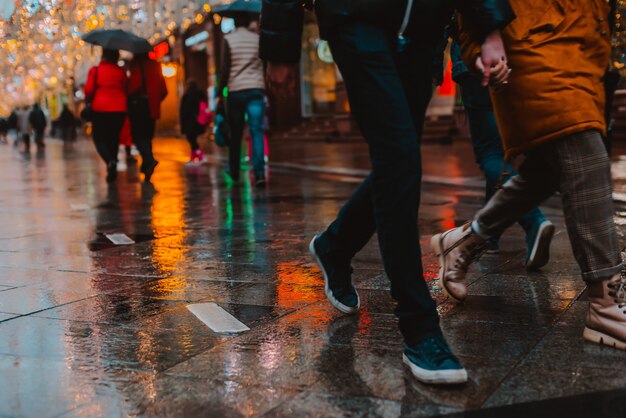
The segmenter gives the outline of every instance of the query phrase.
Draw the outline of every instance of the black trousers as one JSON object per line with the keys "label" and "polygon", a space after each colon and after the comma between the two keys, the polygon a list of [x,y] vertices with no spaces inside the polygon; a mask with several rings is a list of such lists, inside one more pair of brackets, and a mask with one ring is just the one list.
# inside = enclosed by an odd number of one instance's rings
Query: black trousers
{"label": "black trousers", "polygon": [[29,152],[30,148],[31,137],[29,133],[23,133],[22,135],[21,133],[21,138],[25,146],[25,150]]}
{"label": "black trousers", "polygon": [[124,112],[93,112],[92,120],[93,138],[97,151],[103,160],[107,165],[111,163],[117,163],[117,157],[121,132],[126,116]]}
{"label": "black trousers", "polygon": [[146,165],[155,161],[152,148],[152,142],[155,134],[156,122],[149,114],[131,114],[130,117],[131,131],[132,139],[142,158],[142,167],[146,167]]}
{"label": "black trousers", "polygon": [[186,137],[191,147],[191,150],[194,151],[198,150],[200,147],[198,141],[198,134],[194,133],[188,133],[187,132]]}
{"label": "black trousers", "polygon": [[432,94],[432,84],[434,47],[411,43],[403,53],[396,52],[394,33],[370,24],[348,23],[330,35],[328,40],[334,57],[345,81],[353,114],[369,146],[372,171],[340,211],[337,218],[325,232],[321,250],[338,260],[349,260],[366,245],[376,231],[385,270],[391,281],[391,293],[397,304],[395,311],[405,342],[414,345],[423,335],[440,333],[438,313],[424,278],[417,221],[420,202],[421,170],[420,142],[425,113]]}
{"label": "black trousers", "polygon": [[35,143],[39,146],[43,145],[44,141],[45,133],[45,129],[41,129],[39,130],[35,130]]}

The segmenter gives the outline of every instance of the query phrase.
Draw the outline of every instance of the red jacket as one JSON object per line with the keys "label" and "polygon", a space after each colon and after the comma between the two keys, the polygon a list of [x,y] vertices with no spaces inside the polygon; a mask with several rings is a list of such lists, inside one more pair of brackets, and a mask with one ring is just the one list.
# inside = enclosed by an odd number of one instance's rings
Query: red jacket
{"label": "red jacket", "polygon": [[[84,90],[87,100],[92,100],[92,110],[98,112],[127,112],[127,95],[128,81],[125,70],[114,64],[106,62],[101,62],[99,66],[94,67],[90,70]],[[96,79],[96,67],[97,69],[97,82]]]}
{"label": "red jacket", "polygon": [[130,75],[129,94],[140,93],[143,91],[142,80],[144,84],[150,106],[151,117],[156,120],[161,118],[161,102],[164,100],[168,93],[160,63],[152,60],[144,60],[140,62],[134,59],[130,66]]}

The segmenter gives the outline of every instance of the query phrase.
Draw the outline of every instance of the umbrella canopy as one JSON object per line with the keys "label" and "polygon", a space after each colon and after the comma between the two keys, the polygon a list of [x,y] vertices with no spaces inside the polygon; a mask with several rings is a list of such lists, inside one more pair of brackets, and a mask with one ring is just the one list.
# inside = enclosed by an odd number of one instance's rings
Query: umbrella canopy
{"label": "umbrella canopy", "polygon": [[153,49],[149,42],[145,39],[128,32],[119,29],[109,30],[100,29],[89,32],[81,38],[86,42],[100,46],[106,49],[123,50],[138,54],[151,52]]}
{"label": "umbrella canopy", "polygon": [[214,8],[213,11],[214,12],[224,16],[228,16],[233,14],[242,13],[261,13],[262,6],[262,2],[259,0],[236,0],[229,4],[222,5]]}

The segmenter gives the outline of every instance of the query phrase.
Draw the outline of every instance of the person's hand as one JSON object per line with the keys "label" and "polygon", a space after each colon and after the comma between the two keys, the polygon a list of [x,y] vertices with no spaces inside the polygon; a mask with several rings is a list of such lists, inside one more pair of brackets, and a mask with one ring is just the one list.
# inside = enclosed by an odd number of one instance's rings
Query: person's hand
{"label": "person's hand", "polygon": [[482,85],[485,87],[489,85],[498,87],[507,84],[508,77],[511,71],[509,68],[503,41],[499,29],[489,34],[485,39],[481,47],[481,54],[476,63],[476,67],[482,74]]}
{"label": "person's hand", "polygon": [[485,65],[481,57],[478,57],[475,64],[478,71],[482,72],[482,79],[481,83],[483,87],[492,86],[497,89],[502,87],[508,83],[508,77],[512,70],[509,68],[507,63],[505,62],[498,63],[495,67],[490,68]]}
{"label": "person's hand", "polygon": [[275,63],[269,62],[266,71],[266,81],[269,91],[275,96],[279,98],[288,98],[295,95],[297,75],[298,66],[295,64]]}

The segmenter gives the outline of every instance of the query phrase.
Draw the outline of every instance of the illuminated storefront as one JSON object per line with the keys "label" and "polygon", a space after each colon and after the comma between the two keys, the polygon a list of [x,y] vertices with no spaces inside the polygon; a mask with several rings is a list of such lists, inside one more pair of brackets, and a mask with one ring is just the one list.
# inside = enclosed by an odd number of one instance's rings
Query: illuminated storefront
{"label": "illuminated storefront", "polygon": [[308,20],[304,27],[302,44],[303,48],[301,63],[301,99],[302,117],[308,117],[334,113],[335,108],[337,81],[337,72],[328,43],[320,38],[316,22]]}

